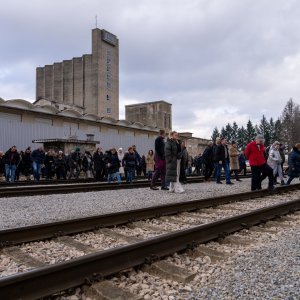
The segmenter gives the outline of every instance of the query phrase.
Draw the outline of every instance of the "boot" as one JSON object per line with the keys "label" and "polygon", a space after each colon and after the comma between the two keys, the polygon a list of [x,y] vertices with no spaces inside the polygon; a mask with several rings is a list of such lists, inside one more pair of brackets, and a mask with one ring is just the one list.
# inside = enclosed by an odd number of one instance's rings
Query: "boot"
{"label": "boot", "polygon": [[281,186],[286,185],[284,181],[285,180],[281,180],[281,185],[283,185]]}

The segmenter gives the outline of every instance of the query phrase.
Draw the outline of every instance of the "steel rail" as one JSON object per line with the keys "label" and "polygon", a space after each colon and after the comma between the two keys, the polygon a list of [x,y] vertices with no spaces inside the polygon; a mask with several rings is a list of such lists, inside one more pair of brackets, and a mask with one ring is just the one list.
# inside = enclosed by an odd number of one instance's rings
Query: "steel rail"
{"label": "steel rail", "polygon": [[203,208],[211,207],[233,202],[242,201],[262,197],[276,193],[283,193],[300,189],[300,184],[296,184],[277,188],[275,191],[263,190],[252,192],[247,192],[222,196],[182,202],[157,206],[102,215],[75,219],[37,225],[1,230],[0,233],[0,247],[19,244],[24,242],[37,241],[64,235],[69,235],[105,227],[124,224],[135,221],[167,215],[175,214],[186,211],[191,211]]}
{"label": "steel rail", "polygon": [[[110,190],[129,189],[149,187],[150,183],[147,179],[142,181],[137,181],[130,184],[123,182],[119,184],[115,182],[110,184],[106,182],[104,183],[93,182],[89,183],[81,183],[51,185],[19,186],[12,186],[4,187],[0,188],[0,198],[24,196],[44,195],[53,194],[59,194],[76,193],[94,191]],[[194,178],[189,178],[187,182],[190,183],[197,183],[205,181],[202,177],[196,177]]]}
{"label": "steel rail", "polygon": [[125,246],[88,255],[66,262],[51,266],[44,267],[21,274],[8,277],[0,280],[0,299],[34,299],[46,296],[66,289],[84,284],[87,280],[91,282],[95,279],[100,279],[126,269],[141,265],[191,247],[200,243],[204,243],[217,238],[240,230],[260,223],[288,213],[300,209],[300,199],[268,207],[203,225],[163,235]]}
{"label": "steel rail", "polygon": [[[106,184],[108,180],[105,180],[97,181],[93,178],[86,179],[82,178],[80,179],[69,179],[63,180],[65,179],[57,180],[58,179],[50,180],[41,180],[37,182],[33,180],[29,181],[24,180],[18,181],[16,181],[12,183],[8,183],[4,181],[0,181],[0,188],[24,186],[29,186],[50,185],[58,185],[79,184],[88,184],[92,183],[96,184]],[[204,176],[192,175],[187,177],[187,179],[194,179],[198,178],[204,180]],[[145,177],[137,176],[137,179],[141,182],[146,182],[150,183]],[[251,178],[251,174],[246,174],[248,175],[239,175],[240,180],[241,179],[246,178]],[[122,183],[125,183],[126,179],[123,179]],[[226,177],[222,176],[221,178],[223,179]],[[231,179],[234,179],[233,175]]]}

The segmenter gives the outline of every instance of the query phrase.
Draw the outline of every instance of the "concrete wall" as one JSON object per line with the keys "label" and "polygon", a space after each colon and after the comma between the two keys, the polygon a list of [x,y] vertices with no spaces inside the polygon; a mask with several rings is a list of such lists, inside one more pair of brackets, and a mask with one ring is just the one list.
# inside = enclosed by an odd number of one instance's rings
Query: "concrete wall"
{"label": "concrete wall", "polygon": [[45,68],[45,98],[48,99],[53,99],[53,65],[46,65]]}
{"label": "concrete wall", "polygon": [[53,99],[57,101],[60,101],[62,98],[63,100],[63,64],[61,63],[54,63],[53,68]]}
{"label": "concrete wall", "polygon": [[71,60],[64,60],[63,63],[63,102],[67,103],[68,104],[73,104],[73,61]]}
{"label": "concrete wall", "polygon": [[84,81],[83,66],[83,60],[80,56],[79,58],[73,58],[73,77],[74,83],[73,92],[73,102],[74,104],[79,106],[83,106],[83,99],[84,95],[83,86]]}
{"label": "concrete wall", "polygon": [[43,67],[39,67],[37,68],[36,69],[36,99],[41,98],[45,98],[45,71]]}
{"label": "concrete wall", "polygon": [[146,125],[156,126],[160,129],[165,129],[167,133],[172,130],[172,105],[167,103],[163,101],[154,102],[144,103],[133,105],[129,105],[125,106],[125,117],[127,121],[136,122],[140,122]]}

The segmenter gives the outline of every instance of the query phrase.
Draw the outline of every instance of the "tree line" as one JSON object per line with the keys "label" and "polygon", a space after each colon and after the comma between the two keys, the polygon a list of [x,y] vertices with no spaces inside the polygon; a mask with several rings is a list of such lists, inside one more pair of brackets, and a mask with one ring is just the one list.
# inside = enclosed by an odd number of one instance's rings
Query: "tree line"
{"label": "tree line", "polygon": [[214,129],[211,137],[213,141],[217,137],[221,136],[225,138],[229,141],[236,141],[239,149],[244,149],[249,141],[253,140],[257,134],[262,134],[265,139],[265,145],[268,146],[275,141],[279,141],[286,145],[289,151],[297,142],[300,142],[300,109],[299,104],[295,103],[291,97],[286,104],[280,117],[276,121],[271,117],[268,121],[264,114],[258,124],[253,124],[251,120],[248,121],[245,127],[243,126],[239,127],[235,121],[231,124],[229,123],[219,131],[216,126]]}

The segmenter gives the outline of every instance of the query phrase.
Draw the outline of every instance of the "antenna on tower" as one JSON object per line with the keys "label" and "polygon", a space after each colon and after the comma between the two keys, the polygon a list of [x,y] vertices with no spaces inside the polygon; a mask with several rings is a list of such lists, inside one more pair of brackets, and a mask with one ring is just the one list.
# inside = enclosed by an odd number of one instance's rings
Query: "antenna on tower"
{"label": "antenna on tower", "polygon": [[98,28],[97,23],[97,14],[95,17],[95,22],[96,28]]}

